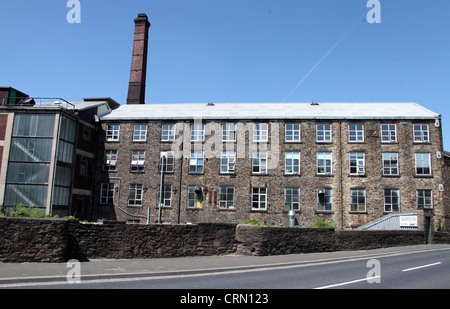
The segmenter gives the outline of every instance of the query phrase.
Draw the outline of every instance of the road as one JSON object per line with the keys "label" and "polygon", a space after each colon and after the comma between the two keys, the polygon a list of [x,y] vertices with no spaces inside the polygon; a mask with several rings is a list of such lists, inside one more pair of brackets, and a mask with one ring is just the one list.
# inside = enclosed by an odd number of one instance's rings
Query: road
{"label": "road", "polygon": [[320,260],[299,263],[283,262],[239,268],[217,268],[204,273],[199,272],[180,274],[159,274],[155,276],[105,279],[97,280],[83,280],[79,283],[70,284],[64,283],[34,283],[16,286],[16,288],[73,289],[175,289],[182,290],[183,295],[190,291],[197,291],[196,296],[202,289],[238,290],[265,291],[275,289],[440,289],[450,289],[450,246],[444,246],[406,252],[397,252],[393,251],[388,254],[370,254],[359,256],[350,256],[343,258]]}

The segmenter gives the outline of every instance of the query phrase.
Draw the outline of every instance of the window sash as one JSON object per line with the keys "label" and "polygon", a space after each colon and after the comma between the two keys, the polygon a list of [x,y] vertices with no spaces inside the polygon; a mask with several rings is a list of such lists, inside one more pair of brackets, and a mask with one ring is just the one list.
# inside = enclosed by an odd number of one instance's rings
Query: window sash
{"label": "window sash", "polygon": [[400,210],[400,200],[399,189],[385,189],[384,192],[384,211],[387,212],[399,212]]}
{"label": "window sash", "polygon": [[285,127],[285,141],[288,142],[299,142],[301,139],[301,125],[299,124],[286,124]]}
{"label": "window sash", "polygon": [[204,124],[193,124],[191,127],[191,141],[196,142],[204,141],[205,136],[204,135]]}
{"label": "window sash", "polygon": [[227,142],[232,142],[236,141],[236,125],[233,123],[227,123],[222,125],[222,141]]}
{"label": "window sash", "polygon": [[257,210],[263,210],[267,209],[267,188],[263,187],[253,187],[252,190],[252,209]]}
{"label": "window sash", "polygon": [[416,167],[415,165],[416,171],[416,175],[431,175],[431,160],[430,153],[417,153],[415,154],[416,162]]}
{"label": "window sash", "polygon": [[189,162],[189,172],[194,173],[203,173],[204,161],[204,156],[202,151],[193,151],[192,150],[191,155]]}
{"label": "window sash", "polygon": [[[172,185],[164,185],[163,188],[163,196],[161,202],[162,207],[171,207],[172,193]],[[158,194],[157,199],[158,197],[158,203],[160,202],[161,190],[161,188],[158,184]]]}
{"label": "window sash", "polygon": [[284,192],[285,210],[300,210],[300,188],[284,188]]}
{"label": "window sash", "polygon": [[365,154],[361,152],[352,152],[350,153],[349,164],[349,171],[351,175],[358,175],[365,174]]}
{"label": "window sash", "polygon": [[268,141],[268,124],[262,123],[260,124],[254,124],[253,129],[253,141],[256,142],[264,142]]}
{"label": "window sash", "polygon": [[235,171],[236,160],[236,156],[235,152],[222,152],[221,163],[220,168],[220,172],[223,173],[234,173]]}
{"label": "window sash", "polygon": [[176,125],[174,124],[163,124],[162,127],[161,137],[161,141],[174,141],[175,139],[175,133]]}
{"label": "window sash", "polygon": [[384,153],[382,154],[383,168],[383,175],[387,176],[394,175],[399,175],[399,174],[398,153]]}
{"label": "window sash", "polygon": [[203,199],[202,193],[199,193],[195,192],[195,190],[196,186],[188,186],[188,202],[187,207],[190,208],[201,208]]}
{"label": "window sash", "polygon": [[417,205],[418,209],[429,209],[433,208],[433,197],[432,190],[428,190],[420,189],[416,191],[417,199]]}
{"label": "window sash", "polygon": [[364,140],[364,125],[360,124],[351,124],[348,126],[349,132],[349,142],[363,142]]}
{"label": "window sash", "polygon": [[131,171],[134,172],[140,172],[144,171],[145,155],[145,151],[132,151],[131,164]]}
{"label": "window sash", "polygon": [[108,125],[107,128],[106,137],[106,141],[119,141],[120,125]]}
{"label": "window sash", "polygon": [[130,184],[129,188],[129,192],[128,205],[131,206],[141,206],[142,204],[142,184]]}
{"label": "window sash", "polygon": [[257,174],[266,174],[267,172],[267,152],[253,152],[252,159],[252,173]]}
{"label": "window sash", "polygon": [[332,153],[330,152],[318,152],[317,155],[317,174],[320,175],[328,175],[332,174]]}
{"label": "window sash", "polygon": [[285,174],[300,174],[300,152],[286,152],[285,155]]}
{"label": "window sash", "polygon": [[381,127],[381,138],[382,142],[395,142],[397,141],[397,137],[396,126],[395,124],[382,124]]}
{"label": "window sash", "polygon": [[113,204],[114,192],[114,183],[102,183],[101,185],[101,189],[100,204],[105,205]]}
{"label": "window sash", "polygon": [[133,141],[146,141],[147,129],[147,125],[135,125],[134,128],[133,137]]}
{"label": "window sash", "polygon": [[360,212],[365,212],[366,210],[366,190],[364,189],[351,189],[351,211]]}
{"label": "window sash", "polygon": [[118,151],[116,150],[107,150],[106,149],[105,154],[104,171],[116,171],[117,165]]}
{"label": "window sash", "polygon": [[234,208],[234,187],[220,187],[219,196],[219,208],[229,209],[230,208]]}
{"label": "window sash", "polygon": [[429,126],[424,124],[416,124],[412,126],[414,127],[413,128],[414,142],[417,143],[426,143],[430,141],[429,130]]}
{"label": "window sash", "polygon": [[316,141],[319,142],[331,142],[332,140],[332,126],[329,124],[317,124],[316,127]]}
{"label": "window sash", "polygon": [[317,210],[320,211],[332,211],[332,189],[330,188],[325,188],[324,190],[324,194],[322,195],[317,194]]}

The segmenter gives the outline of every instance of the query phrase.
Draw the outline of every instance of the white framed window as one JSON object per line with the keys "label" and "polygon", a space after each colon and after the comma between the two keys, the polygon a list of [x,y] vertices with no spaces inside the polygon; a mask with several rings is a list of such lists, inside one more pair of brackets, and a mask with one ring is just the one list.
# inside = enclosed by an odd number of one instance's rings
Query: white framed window
{"label": "white framed window", "polygon": [[133,141],[146,141],[147,133],[147,125],[143,124],[136,124],[135,126],[134,124]]}
{"label": "white framed window", "polygon": [[351,175],[365,175],[365,153],[361,152],[351,152],[349,155],[349,171]]}
{"label": "white framed window", "polygon": [[103,183],[102,182],[101,187],[100,204],[105,205],[109,205],[113,204],[114,192],[114,183]]}
{"label": "white framed window", "polygon": [[253,152],[252,157],[252,173],[257,174],[266,174],[267,172],[267,152]]}
{"label": "white framed window", "polygon": [[[170,172],[168,173],[174,172],[174,152],[172,151],[163,151],[165,152],[160,152],[160,157],[159,172],[161,172],[161,164],[163,163],[164,171],[165,172]],[[162,163],[163,158],[164,156],[164,163],[163,161]]]}
{"label": "white framed window", "polygon": [[142,204],[142,192],[143,194],[142,186],[143,188],[142,184],[130,184],[129,186],[129,190],[128,205],[131,206],[141,206]]}
{"label": "white framed window", "polygon": [[286,124],[285,127],[285,141],[288,142],[300,142],[301,140],[301,125],[299,124]]}
{"label": "white framed window", "polygon": [[161,137],[161,141],[167,142],[176,140],[175,139],[175,135],[176,125],[174,124],[163,124],[162,126]]}
{"label": "white framed window", "polygon": [[119,141],[120,125],[116,124],[110,124],[112,125],[107,125],[106,137],[106,141]]}
{"label": "white framed window", "polygon": [[330,188],[322,188],[317,190],[317,210],[320,211],[332,211],[332,189]]}
{"label": "white framed window", "polygon": [[252,190],[252,209],[255,210],[263,210],[267,209],[267,188],[265,187],[253,187]]}
{"label": "white framed window", "polygon": [[400,210],[400,200],[399,189],[384,189],[384,211],[387,212],[399,212]]}
{"label": "white framed window", "polygon": [[351,211],[356,212],[365,212],[366,210],[366,190],[364,189],[359,188],[357,189],[351,189],[350,191],[351,205]]}
{"label": "white framed window", "polygon": [[398,153],[383,153],[382,156],[383,171],[383,175],[386,176],[399,175],[399,170]]}
{"label": "white framed window", "polygon": [[284,192],[285,210],[300,210],[300,188],[284,188]]}
{"label": "white framed window", "polygon": [[332,173],[332,153],[330,152],[318,152],[317,155],[317,174],[320,175],[331,175]]}
{"label": "white framed window", "polygon": [[219,198],[219,208],[225,209],[229,209],[234,208],[234,187],[220,187]]}
{"label": "white framed window", "polygon": [[225,142],[232,142],[236,141],[236,125],[233,123],[225,123],[227,124],[222,124],[222,141]]}
{"label": "white framed window", "polygon": [[200,142],[204,141],[205,136],[204,135],[204,131],[205,127],[204,124],[193,124],[191,127],[191,141],[194,142]]}
{"label": "white framed window", "polygon": [[158,184],[158,203],[162,202],[161,203],[161,206],[164,207],[169,207],[171,206],[172,194],[172,185],[163,185],[163,193],[162,198],[160,201],[161,192],[161,188]]}
{"label": "white framed window", "polygon": [[350,124],[348,125],[349,137],[349,142],[364,142],[364,125],[360,124]]}
{"label": "white framed window", "polygon": [[419,209],[432,209],[433,207],[433,199],[432,190],[431,190],[420,189],[416,191],[417,203],[418,210]]}
{"label": "white framed window", "polygon": [[300,152],[286,152],[285,155],[285,174],[300,174]]}
{"label": "white framed window", "polygon": [[190,185],[192,186],[188,186],[188,202],[187,207],[190,208],[201,208],[203,199],[202,188],[201,186],[194,186]]}
{"label": "white framed window", "polygon": [[317,124],[316,127],[316,141],[319,142],[331,142],[332,140],[332,125],[330,124]]}
{"label": "white framed window", "polygon": [[222,152],[221,161],[220,172],[223,173],[235,173],[236,169],[236,156],[235,152]]}
{"label": "white framed window", "polygon": [[417,143],[426,143],[430,142],[429,130],[429,126],[425,124],[414,124],[413,127],[414,142]]}
{"label": "white framed window", "polygon": [[397,136],[396,125],[394,124],[381,124],[381,141],[385,143],[392,143],[397,142]]}
{"label": "white framed window", "polygon": [[204,169],[204,155],[203,151],[191,151],[190,159],[189,164],[189,172],[192,173],[203,173]]}
{"label": "white framed window", "polygon": [[103,170],[112,172],[116,171],[117,165],[118,151],[116,150],[105,150],[105,156]]}
{"label": "white framed window", "polygon": [[144,171],[145,155],[145,151],[143,150],[134,150],[136,151],[132,151],[131,162],[131,172],[142,172]]}
{"label": "white framed window", "polygon": [[258,123],[253,125],[253,141],[256,142],[264,142],[268,141],[268,124],[264,123]]}
{"label": "white framed window", "polygon": [[430,153],[415,153],[415,165],[416,175],[431,175],[431,157]]}

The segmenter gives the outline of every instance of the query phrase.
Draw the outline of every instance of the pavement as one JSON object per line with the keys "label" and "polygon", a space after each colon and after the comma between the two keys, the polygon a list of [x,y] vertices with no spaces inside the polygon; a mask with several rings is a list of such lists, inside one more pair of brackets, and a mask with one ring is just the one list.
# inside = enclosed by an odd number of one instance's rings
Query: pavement
{"label": "pavement", "polygon": [[289,255],[256,257],[252,256],[229,255],[213,256],[189,257],[154,259],[119,259],[115,260],[109,259],[101,259],[73,264],[74,260],[64,263],[0,263],[0,288],[9,285],[60,282],[67,282],[67,276],[74,268],[79,266],[81,280],[93,280],[131,278],[164,277],[178,275],[186,275],[200,273],[207,273],[254,269],[258,268],[294,265],[304,265],[325,262],[352,259],[367,259],[384,256],[405,254],[443,248],[450,249],[450,244],[445,245],[424,245],[397,247],[370,250],[296,254]]}

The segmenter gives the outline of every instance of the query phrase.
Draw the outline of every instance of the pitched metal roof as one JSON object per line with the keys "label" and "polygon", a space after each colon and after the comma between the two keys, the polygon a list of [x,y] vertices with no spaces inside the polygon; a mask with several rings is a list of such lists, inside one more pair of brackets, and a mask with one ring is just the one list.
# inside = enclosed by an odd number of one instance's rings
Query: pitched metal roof
{"label": "pitched metal roof", "polygon": [[197,118],[206,119],[320,119],[435,119],[441,116],[416,103],[207,103],[175,103],[173,104],[148,104],[122,105],[101,119],[105,121],[138,120],[189,120]]}

